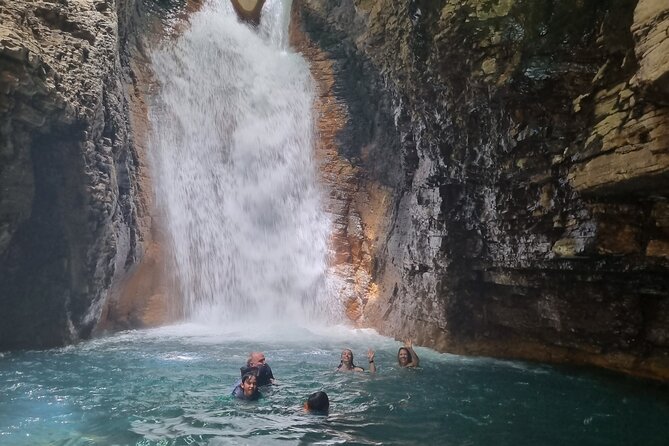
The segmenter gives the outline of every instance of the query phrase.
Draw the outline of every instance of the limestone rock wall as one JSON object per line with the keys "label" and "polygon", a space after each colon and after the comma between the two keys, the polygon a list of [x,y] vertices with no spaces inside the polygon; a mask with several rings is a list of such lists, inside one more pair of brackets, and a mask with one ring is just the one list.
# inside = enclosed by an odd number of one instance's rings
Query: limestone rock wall
{"label": "limestone rock wall", "polygon": [[147,219],[146,203],[141,196],[139,162],[131,131],[127,86],[132,84],[128,46],[138,5],[132,0],[44,0],[26,1],[0,0],[0,309],[0,349],[62,345],[89,336],[99,319],[110,294],[142,256],[144,236],[138,219]]}
{"label": "limestone rock wall", "polygon": [[[410,1],[372,0],[295,0],[300,32],[317,48],[315,66],[330,64],[331,87],[327,96],[346,113],[332,139],[339,158],[356,170],[353,195],[331,180],[333,195],[351,197],[338,219],[344,222],[358,219],[362,244],[368,247],[370,283],[352,298],[361,310],[349,313],[360,325],[370,325],[393,337],[414,337],[419,343],[452,352],[592,364],[665,380],[669,375],[669,235],[667,195],[669,191],[669,110],[667,98],[669,5],[661,1],[558,2],[521,0]],[[351,266],[362,263],[351,254]],[[386,222],[377,224],[378,215],[385,215]]]}
{"label": "limestone rock wall", "polygon": [[[379,240],[387,231],[384,227],[388,222],[387,208],[392,199],[389,195],[393,189],[372,179],[362,167],[360,160],[374,155],[376,143],[367,129],[355,129],[353,108],[360,104],[354,100],[357,92],[367,102],[368,116],[373,117],[380,105],[368,95],[374,90],[367,85],[358,83],[360,90],[353,92],[343,88],[337,76],[337,63],[344,61],[356,62],[343,53],[334,58],[317,45],[310,37],[301,31],[299,25],[302,21],[300,8],[293,8],[290,33],[291,45],[303,54],[310,62],[310,68],[318,90],[314,106],[316,117],[316,155],[323,183],[327,192],[325,208],[332,217],[331,253],[330,272],[335,279],[332,284],[342,303],[347,317],[355,322],[363,318],[362,310],[368,299],[376,294],[377,288],[372,279],[374,249]],[[356,152],[345,155],[341,152],[347,148],[356,148]],[[355,141],[342,145],[342,138]],[[365,109],[359,108],[358,114]]]}

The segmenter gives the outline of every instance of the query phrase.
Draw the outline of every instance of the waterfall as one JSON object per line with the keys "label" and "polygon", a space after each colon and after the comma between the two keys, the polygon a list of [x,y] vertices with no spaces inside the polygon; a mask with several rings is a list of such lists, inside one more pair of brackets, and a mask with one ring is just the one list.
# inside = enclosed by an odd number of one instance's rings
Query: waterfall
{"label": "waterfall", "polygon": [[152,126],[151,157],[158,204],[164,213],[187,319],[204,323],[223,324],[288,321],[299,324],[322,320],[342,311],[334,310],[326,279],[329,227],[330,223],[323,209],[313,156],[314,135],[312,112],[314,89],[307,64],[300,55],[290,51],[287,41],[290,1],[270,0],[265,4],[261,26],[256,31],[238,21],[228,0],[208,1],[191,19],[189,27],[179,36],[163,44],[152,53],[152,61],[159,88],[150,112]]}

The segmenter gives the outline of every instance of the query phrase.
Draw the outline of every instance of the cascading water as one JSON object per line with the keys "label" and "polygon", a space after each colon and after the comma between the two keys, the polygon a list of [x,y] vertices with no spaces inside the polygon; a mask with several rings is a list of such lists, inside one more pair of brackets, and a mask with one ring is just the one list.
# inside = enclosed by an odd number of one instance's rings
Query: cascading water
{"label": "cascading water", "polygon": [[151,56],[160,89],[151,112],[152,128],[152,157],[158,202],[165,212],[187,318],[206,323],[262,322],[284,320],[304,323],[329,317],[336,313],[326,291],[329,221],[322,209],[313,156],[312,83],[306,61],[286,47],[290,1],[270,0],[265,4],[261,26],[256,31],[238,22],[229,1],[209,1],[192,16],[187,30],[174,41],[167,42]]}

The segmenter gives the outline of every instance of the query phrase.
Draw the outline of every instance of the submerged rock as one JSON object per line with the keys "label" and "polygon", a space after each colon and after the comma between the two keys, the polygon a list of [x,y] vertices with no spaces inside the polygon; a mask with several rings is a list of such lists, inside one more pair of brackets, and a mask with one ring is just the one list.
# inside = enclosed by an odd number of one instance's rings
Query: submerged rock
{"label": "submerged rock", "polygon": [[669,230],[666,204],[669,192],[669,103],[666,99],[668,6],[654,1],[595,2],[475,1],[446,2],[370,0],[295,0],[294,40],[311,60],[317,79],[319,67],[327,66],[325,105],[320,107],[321,115],[336,116],[328,150],[345,166],[342,182],[332,175],[332,196],[347,204],[333,208],[342,227],[337,240],[349,240],[344,255],[337,251],[341,269],[356,272],[364,263],[370,276],[363,287],[342,287],[352,319],[398,338],[413,337],[423,344],[451,352],[594,364],[654,378],[669,378],[669,321],[665,307],[669,306]]}

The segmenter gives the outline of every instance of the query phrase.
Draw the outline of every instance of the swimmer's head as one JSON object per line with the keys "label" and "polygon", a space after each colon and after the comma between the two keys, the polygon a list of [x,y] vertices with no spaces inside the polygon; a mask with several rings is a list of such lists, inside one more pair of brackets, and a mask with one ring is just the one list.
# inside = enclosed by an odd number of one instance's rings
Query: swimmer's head
{"label": "swimmer's head", "polygon": [[408,349],[404,347],[400,347],[398,351],[397,357],[399,365],[401,366],[405,366],[412,361],[412,356]]}
{"label": "swimmer's head", "polygon": [[310,395],[304,405],[305,410],[312,412],[327,413],[329,408],[329,399],[327,394],[321,390]]}
{"label": "swimmer's head", "polygon": [[242,380],[241,387],[246,397],[254,395],[257,390],[257,378],[255,372],[248,372],[243,375]]}

